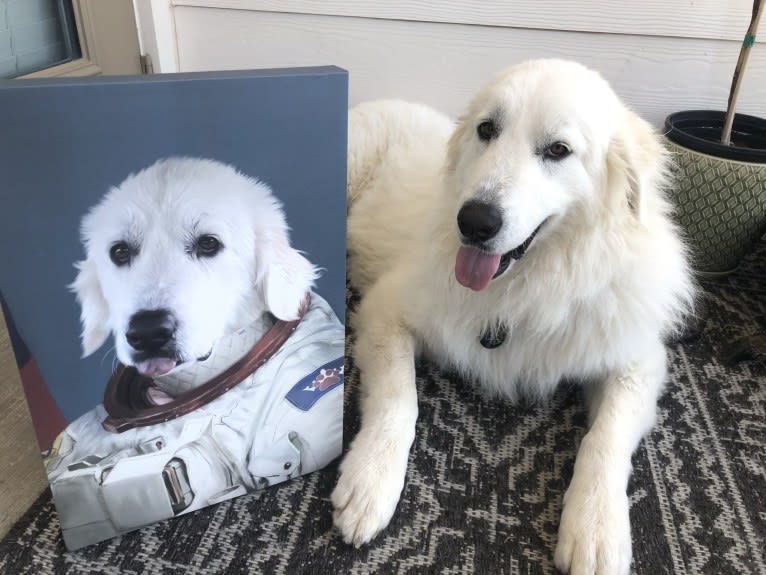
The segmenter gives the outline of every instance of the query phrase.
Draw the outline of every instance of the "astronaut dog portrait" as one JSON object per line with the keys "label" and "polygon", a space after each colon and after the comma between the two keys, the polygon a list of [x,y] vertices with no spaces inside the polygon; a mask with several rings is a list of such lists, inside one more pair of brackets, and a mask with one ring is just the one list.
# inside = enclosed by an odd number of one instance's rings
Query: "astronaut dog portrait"
{"label": "astronaut dog portrait", "polygon": [[103,353],[105,362],[116,356],[117,369],[105,385],[103,402],[69,424],[57,439],[45,463],[68,547],[76,547],[253,491],[323,467],[341,453],[344,327],[326,301],[311,289],[320,271],[290,243],[288,223],[279,199],[266,184],[215,160],[182,157],[161,159],[112,188],[82,219],[81,236],[85,253],[70,287],[80,307],[82,356]]}

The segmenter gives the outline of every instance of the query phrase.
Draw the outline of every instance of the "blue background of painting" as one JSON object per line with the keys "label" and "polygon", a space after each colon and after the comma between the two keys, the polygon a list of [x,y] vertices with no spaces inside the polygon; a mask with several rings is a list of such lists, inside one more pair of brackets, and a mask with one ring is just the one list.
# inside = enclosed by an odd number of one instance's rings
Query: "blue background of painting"
{"label": "blue background of painting", "polygon": [[111,339],[90,357],[82,359],[79,338],[79,306],[67,287],[75,278],[73,263],[85,257],[79,236],[79,219],[112,186],[161,157],[183,155],[212,158],[230,164],[270,185],[285,207],[293,245],[324,271],[316,290],[328,300],[340,318],[344,317],[345,275],[345,225],[347,73],[337,67],[125,77],[7,81],[0,82],[0,286],[21,335],[33,353],[45,382],[69,422],[100,403],[114,360]]}

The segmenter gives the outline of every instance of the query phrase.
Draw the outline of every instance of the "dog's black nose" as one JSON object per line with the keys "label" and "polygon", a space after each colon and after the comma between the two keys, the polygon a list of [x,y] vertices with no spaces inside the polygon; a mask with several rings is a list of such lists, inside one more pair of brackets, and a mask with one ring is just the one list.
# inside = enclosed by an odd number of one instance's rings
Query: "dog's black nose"
{"label": "dog's black nose", "polygon": [[482,202],[477,200],[471,200],[462,205],[457,217],[458,226],[461,233],[464,237],[474,242],[483,242],[492,238],[496,235],[502,226],[502,216],[500,211],[494,204]]}
{"label": "dog's black nose", "polygon": [[160,350],[172,339],[175,333],[176,324],[171,314],[165,310],[159,309],[157,310],[147,310],[139,311],[131,317],[126,335],[127,340],[131,347],[138,351],[148,352]]}

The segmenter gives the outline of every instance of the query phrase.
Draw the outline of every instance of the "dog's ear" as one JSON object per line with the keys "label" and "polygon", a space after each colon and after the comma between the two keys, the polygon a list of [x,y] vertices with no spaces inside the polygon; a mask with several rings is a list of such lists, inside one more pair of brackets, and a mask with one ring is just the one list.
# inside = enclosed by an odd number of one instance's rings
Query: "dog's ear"
{"label": "dog's ear", "polygon": [[318,270],[299,252],[291,247],[286,237],[281,234],[275,234],[268,243],[268,253],[264,255],[267,263],[263,280],[265,303],[270,312],[279,319],[286,321],[297,319],[302,304],[306,294],[312,287],[314,281],[318,275]]}
{"label": "dog's ear", "polygon": [[78,263],[74,265],[79,271],[75,280],[69,287],[74,292],[81,307],[81,324],[82,328],[81,341],[83,357],[90,355],[103,344],[109,334],[108,322],[109,310],[107,302],[104,297],[93,261],[89,259]]}
{"label": "dog's ear", "polygon": [[648,190],[663,185],[667,170],[667,153],[656,134],[650,125],[627,108],[623,113],[617,133],[611,141],[607,155],[607,176],[610,193],[618,195],[616,201],[625,202],[638,220],[642,221]]}

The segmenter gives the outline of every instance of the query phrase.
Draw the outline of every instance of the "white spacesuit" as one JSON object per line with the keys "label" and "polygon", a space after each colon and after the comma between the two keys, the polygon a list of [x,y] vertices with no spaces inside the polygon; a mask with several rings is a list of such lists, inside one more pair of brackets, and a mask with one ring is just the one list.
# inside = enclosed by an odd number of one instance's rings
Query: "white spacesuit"
{"label": "white spacesuit", "polygon": [[[154,425],[134,427],[120,433],[106,431],[102,425],[108,414],[102,404],[71,423],[59,437],[47,461],[47,470],[67,547],[76,548],[161,520],[194,510],[319,469],[338,456],[342,447],[342,429],[344,328],[326,301],[312,293],[310,306],[294,332],[261,367],[225,393],[182,416]],[[156,386],[174,396],[179,390],[194,388],[227,369],[267,333],[274,321],[267,318],[219,340],[207,359],[179,366],[154,380]]]}

